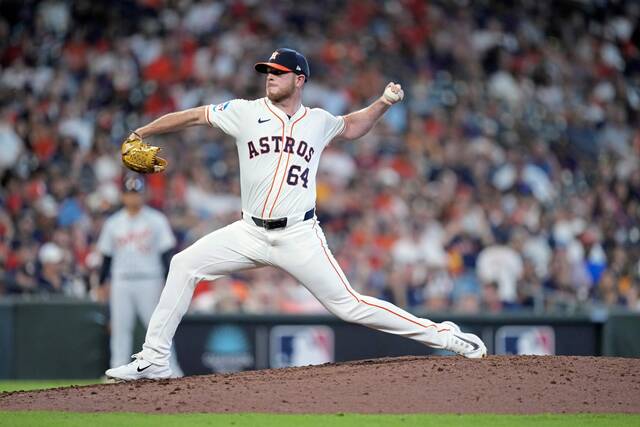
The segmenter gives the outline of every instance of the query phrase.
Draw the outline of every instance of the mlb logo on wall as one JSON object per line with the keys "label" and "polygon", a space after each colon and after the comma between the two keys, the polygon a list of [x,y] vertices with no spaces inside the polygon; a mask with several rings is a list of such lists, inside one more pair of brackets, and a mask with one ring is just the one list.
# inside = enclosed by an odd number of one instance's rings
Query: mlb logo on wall
{"label": "mlb logo on wall", "polygon": [[553,328],[548,326],[504,326],[497,329],[495,337],[496,349],[495,354],[510,355],[555,355],[555,333]]}
{"label": "mlb logo on wall", "polygon": [[313,365],[334,362],[334,333],[331,328],[324,326],[277,326],[271,329],[270,336],[270,367],[274,368],[300,366]]}

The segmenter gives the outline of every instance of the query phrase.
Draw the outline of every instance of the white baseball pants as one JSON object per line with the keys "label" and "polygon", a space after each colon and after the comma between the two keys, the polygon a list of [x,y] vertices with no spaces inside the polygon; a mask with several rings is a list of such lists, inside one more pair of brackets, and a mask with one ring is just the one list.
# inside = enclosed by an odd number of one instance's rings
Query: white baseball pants
{"label": "white baseball pants", "polygon": [[[155,280],[148,280],[126,281],[114,280],[111,285],[110,300],[111,333],[110,348],[111,352],[110,367],[114,368],[129,363],[131,359],[133,340],[136,318],[138,317],[147,329],[155,307],[159,301],[162,289],[162,283]],[[170,362],[174,374],[182,374],[181,369],[178,364],[174,351],[171,351]]]}
{"label": "white baseball pants", "polygon": [[279,229],[269,230],[256,226],[246,214],[243,219],[206,235],[184,250],[173,257],[166,283],[159,302],[151,318],[141,356],[150,362],[162,365],[168,363],[172,339],[181,320],[189,306],[195,286],[200,280],[212,280],[237,271],[263,266],[275,266],[289,273],[310,291],[323,305],[326,309],[345,321],[357,323],[382,331],[407,337],[436,348],[444,348],[450,328],[415,316],[385,301],[361,295],[353,289],[328,248],[324,234],[315,218]]}

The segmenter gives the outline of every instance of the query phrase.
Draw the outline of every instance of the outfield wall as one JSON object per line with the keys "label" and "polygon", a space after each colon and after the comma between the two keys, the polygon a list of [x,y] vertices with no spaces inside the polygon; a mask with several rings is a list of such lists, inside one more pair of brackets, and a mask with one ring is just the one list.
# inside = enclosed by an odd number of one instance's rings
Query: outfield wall
{"label": "outfield wall", "polygon": [[[335,362],[392,356],[442,354],[413,341],[343,322],[332,316],[254,315],[191,315],[184,319],[177,332],[175,342],[179,360],[186,374],[196,374]],[[21,300],[0,300],[0,378],[21,379],[96,378],[101,376],[108,363],[108,319],[106,306],[94,303],[63,300]],[[521,313],[476,316],[426,315],[434,321],[453,320],[464,328],[481,336],[492,354],[526,354],[597,355],[640,357],[640,314],[595,312],[588,315],[544,316]],[[137,328],[134,348],[138,348],[143,337],[143,329]]]}

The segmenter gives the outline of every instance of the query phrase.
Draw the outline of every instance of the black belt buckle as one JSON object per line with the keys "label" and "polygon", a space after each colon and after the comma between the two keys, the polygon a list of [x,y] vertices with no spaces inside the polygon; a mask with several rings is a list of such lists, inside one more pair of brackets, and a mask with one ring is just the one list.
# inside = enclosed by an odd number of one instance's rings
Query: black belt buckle
{"label": "black belt buckle", "polygon": [[272,229],[285,228],[287,223],[287,219],[285,216],[285,218],[266,220],[263,221],[264,225],[263,225],[265,229],[270,230]]}
{"label": "black belt buckle", "polygon": [[[262,227],[268,230],[276,229],[281,228],[285,228],[287,224],[287,217],[276,219],[263,219],[255,217],[251,217],[253,221],[257,226]],[[304,216],[303,221],[307,221],[309,219],[313,218],[315,211],[315,207],[306,212]]]}
{"label": "black belt buckle", "polygon": [[282,228],[286,227],[287,222],[287,218],[272,219],[264,220],[256,217],[252,217],[253,221],[257,226],[262,227],[268,230]]}

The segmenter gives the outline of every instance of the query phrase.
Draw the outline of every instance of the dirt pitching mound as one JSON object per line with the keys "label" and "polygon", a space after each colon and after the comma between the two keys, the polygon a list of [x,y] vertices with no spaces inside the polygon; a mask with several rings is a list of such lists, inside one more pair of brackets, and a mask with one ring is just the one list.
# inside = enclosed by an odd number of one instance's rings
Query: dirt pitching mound
{"label": "dirt pitching mound", "polygon": [[407,357],[382,359],[296,368],[256,371],[222,375],[197,376],[173,380],[149,381],[62,388],[40,391],[0,393],[0,410],[51,410],[93,412],[144,412],[148,413],[211,412],[330,413],[348,412],[365,413],[541,413],[613,412],[624,413],[640,413],[640,359],[592,357],[538,357],[534,356],[506,357],[493,356],[482,360],[471,360],[455,357]]}

